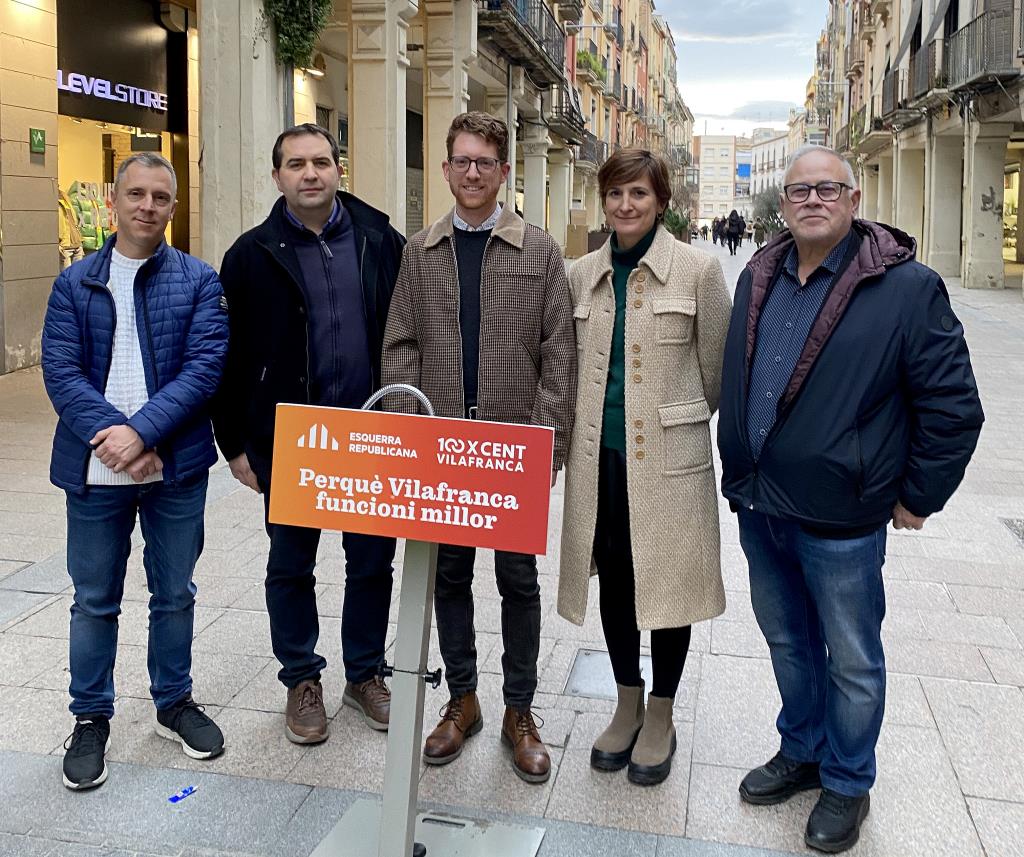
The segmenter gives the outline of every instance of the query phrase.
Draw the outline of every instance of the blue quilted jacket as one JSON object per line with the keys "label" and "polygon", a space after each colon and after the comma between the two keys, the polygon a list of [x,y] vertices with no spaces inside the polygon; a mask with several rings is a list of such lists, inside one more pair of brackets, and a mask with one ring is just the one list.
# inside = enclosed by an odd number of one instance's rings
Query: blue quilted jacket
{"label": "blue quilted jacket", "polygon": [[218,275],[208,264],[164,244],[140,269],[135,280],[135,308],[149,400],[130,420],[103,397],[111,362],[115,321],[114,302],[107,285],[115,234],[96,255],[73,264],[56,278],[48,304],[42,336],[42,365],[46,389],[59,418],[53,444],[50,479],[57,486],[76,493],[84,490],[92,437],[103,428],[126,423],[138,432],[148,450],[155,448],[162,459],[164,482],[178,482],[208,469],[216,460],[207,403],[219,385],[227,349],[228,335],[227,315]]}

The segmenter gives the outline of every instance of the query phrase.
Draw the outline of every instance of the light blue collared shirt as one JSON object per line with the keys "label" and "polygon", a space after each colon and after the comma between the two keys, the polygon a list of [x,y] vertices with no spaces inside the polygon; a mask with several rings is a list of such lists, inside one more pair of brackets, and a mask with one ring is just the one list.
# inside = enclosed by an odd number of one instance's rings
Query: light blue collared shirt
{"label": "light blue collared shirt", "polygon": [[455,228],[465,231],[472,232],[492,230],[495,226],[501,214],[502,208],[501,204],[499,203],[493,213],[482,223],[478,226],[473,226],[469,224],[460,217],[456,210],[453,214],[453,224]]}

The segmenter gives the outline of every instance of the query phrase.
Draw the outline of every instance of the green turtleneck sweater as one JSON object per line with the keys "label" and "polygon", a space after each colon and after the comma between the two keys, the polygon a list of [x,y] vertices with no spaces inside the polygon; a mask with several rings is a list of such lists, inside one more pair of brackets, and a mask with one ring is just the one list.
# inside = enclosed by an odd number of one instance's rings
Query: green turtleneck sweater
{"label": "green turtleneck sweater", "polygon": [[625,453],[626,443],[624,401],[625,375],[625,319],[627,300],[627,282],[629,276],[652,245],[658,227],[657,223],[634,247],[627,250],[619,249],[615,234],[610,238],[613,270],[613,281],[616,309],[603,411],[602,434],[601,445]]}

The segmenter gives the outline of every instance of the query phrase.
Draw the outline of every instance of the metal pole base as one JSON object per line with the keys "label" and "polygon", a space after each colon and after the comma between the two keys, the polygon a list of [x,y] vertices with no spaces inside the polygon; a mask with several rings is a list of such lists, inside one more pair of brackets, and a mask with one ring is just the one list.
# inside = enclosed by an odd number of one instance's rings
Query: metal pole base
{"label": "metal pole base", "polygon": [[[467,819],[435,813],[420,813],[416,820],[414,857],[536,857],[545,833],[543,829],[493,822],[479,824]],[[356,801],[315,850],[310,857],[377,857],[380,820],[380,802],[365,798]],[[403,855],[385,855],[385,857],[403,857]]]}

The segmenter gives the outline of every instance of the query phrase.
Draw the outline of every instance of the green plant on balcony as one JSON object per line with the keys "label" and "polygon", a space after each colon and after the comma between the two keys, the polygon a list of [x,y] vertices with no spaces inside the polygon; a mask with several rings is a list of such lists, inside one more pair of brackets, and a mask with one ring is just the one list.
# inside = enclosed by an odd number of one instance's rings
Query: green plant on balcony
{"label": "green plant on balcony", "polygon": [[327,22],[332,8],[332,0],[263,0],[264,13],[269,21],[273,24],[276,35],[276,56],[279,63],[300,68],[310,65],[316,41]]}
{"label": "green plant on balcony", "polygon": [[598,57],[586,50],[582,49],[577,52],[577,68],[589,70],[596,78],[602,82],[606,81],[606,71],[602,65]]}

